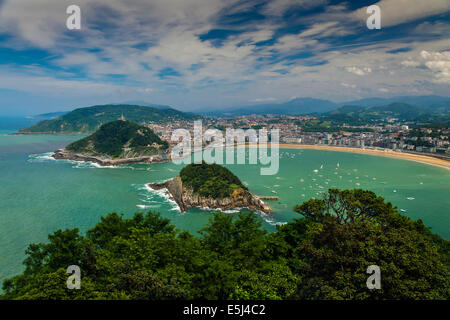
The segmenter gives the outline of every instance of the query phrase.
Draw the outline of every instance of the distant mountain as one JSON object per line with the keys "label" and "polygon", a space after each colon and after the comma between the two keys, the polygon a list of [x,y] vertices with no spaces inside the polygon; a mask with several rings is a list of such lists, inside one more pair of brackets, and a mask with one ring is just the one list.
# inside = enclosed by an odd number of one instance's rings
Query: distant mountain
{"label": "distant mountain", "polygon": [[60,111],[62,112],[57,112],[47,113],[30,116],[27,118],[33,119],[37,119],[41,120],[46,119],[54,119],[62,116],[68,113],[70,111]]}
{"label": "distant mountain", "polygon": [[234,108],[226,110],[220,110],[208,112],[204,114],[220,116],[231,116],[255,114],[296,115],[302,115],[314,113],[321,113],[330,111],[338,108],[338,105],[330,101],[326,100],[310,98],[297,98],[284,103],[259,104]]}
{"label": "distant mountain", "polygon": [[140,101],[136,100],[137,101],[128,101],[120,103],[112,103],[112,105],[134,105],[150,107],[158,109],[176,109],[170,106],[166,105],[154,104],[144,101]]}
{"label": "distant mountain", "polygon": [[418,120],[427,120],[432,116],[427,110],[403,103],[392,103],[384,106],[369,107],[355,106],[343,106],[324,115],[334,117],[338,116],[342,117],[343,116],[366,120],[375,120],[389,118],[396,118],[409,121]]}
{"label": "distant mountain", "polygon": [[202,114],[216,116],[234,116],[256,114],[294,115],[318,114],[330,112],[344,106],[373,107],[377,107],[389,105],[395,103],[407,104],[414,107],[420,108],[428,113],[441,114],[450,114],[450,97],[435,96],[431,95],[429,96],[401,96],[389,98],[368,98],[341,103],[337,103],[327,100],[311,98],[297,98],[284,103],[272,103],[243,106],[226,109],[221,109],[213,111],[206,111]]}
{"label": "distant mountain", "polygon": [[426,96],[400,96],[389,98],[369,98],[340,103],[341,106],[348,105],[354,105],[366,107],[372,107],[383,106],[388,105],[394,103],[402,103],[406,104],[426,110],[433,113],[450,113],[450,97],[446,97],[431,95]]}
{"label": "distant mountain", "polygon": [[118,119],[123,116],[126,120],[130,120],[138,123],[151,122],[165,123],[174,120],[193,120],[200,117],[190,113],[185,113],[171,108],[165,109],[160,109],[152,107],[133,105],[101,105],[76,109],[58,118],[50,120],[44,120],[39,122],[28,128],[22,129],[18,132],[23,133],[91,133],[97,130],[101,125]]}

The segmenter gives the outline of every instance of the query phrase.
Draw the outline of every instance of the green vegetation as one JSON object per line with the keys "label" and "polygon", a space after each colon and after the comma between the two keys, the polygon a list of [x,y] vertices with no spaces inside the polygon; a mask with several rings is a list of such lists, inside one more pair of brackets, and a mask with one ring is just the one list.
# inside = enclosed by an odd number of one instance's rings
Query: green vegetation
{"label": "green vegetation", "polygon": [[205,197],[220,198],[229,197],[235,189],[247,189],[233,173],[227,169],[217,164],[208,164],[203,161],[201,164],[191,164],[185,167],[180,171],[180,175],[183,185],[194,190],[193,192]]}
{"label": "green vegetation", "polygon": [[[197,236],[175,230],[168,220],[153,212],[136,214],[133,218],[125,218],[114,213],[105,217],[84,236],[76,229],[56,232],[50,236],[47,244],[35,244],[28,246],[24,273],[3,282],[3,299],[259,299],[450,299],[450,293],[450,243],[431,233],[420,220],[415,221],[398,213],[392,205],[368,190],[332,190],[321,200],[312,199],[294,208],[303,216],[279,227],[277,231],[270,234],[261,229],[261,220],[252,213],[240,213],[235,216],[229,214],[215,213],[205,228]],[[370,290],[366,288],[367,268],[370,264],[381,267],[381,290]],[[66,268],[75,264],[81,267],[81,290],[69,290],[66,286],[67,277]]]}
{"label": "green vegetation", "polygon": [[18,132],[29,133],[37,132],[56,133],[91,133],[97,130],[101,125],[118,119],[123,115],[125,119],[139,123],[146,123],[150,122],[157,123],[163,123],[175,120],[191,120],[199,117],[192,114],[179,111],[171,108],[161,109],[151,107],[131,105],[102,105],[76,109],[56,119],[41,121],[34,125],[28,128],[22,129]]}
{"label": "green vegetation", "polygon": [[390,118],[396,118],[405,121],[429,121],[433,122],[443,118],[444,115],[440,113],[433,113],[426,109],[424,109],[403,103],[392,103],[385,106],[370,107],[350,106],[344,106],[338,109],[331,111],[324,115],[326,117],[330,117],[338,120],[351,122],[359,124],[362,123],[370,123],[382,121],[385,121]]}
{"label": "green vegetation", "polygon": [[[374,130],[370,128],[363,127],[364,124],[368,124],[363,121],[344,116],[330,116],[326,117],[322,117],[317,119],[312,119],[296,121],[296,125],[300,126],[303,132],[327,132],[331,133],[344,131],[349,132],[373,132]],[[358,126],[362,127],[347,127],[342,125],[347,125]]]}
{"label": "green vegetation", "polygon": [[94,155],[107,155],[115,158],[128,156],[131,157],[156,154],[160,152],[168,149],[168,142],[162,140],[150,129],[129,121],[116,120],[101,126],[99,130],[87,137],[77,141],[67,146],[67,150],[79,153],[86,153]]}

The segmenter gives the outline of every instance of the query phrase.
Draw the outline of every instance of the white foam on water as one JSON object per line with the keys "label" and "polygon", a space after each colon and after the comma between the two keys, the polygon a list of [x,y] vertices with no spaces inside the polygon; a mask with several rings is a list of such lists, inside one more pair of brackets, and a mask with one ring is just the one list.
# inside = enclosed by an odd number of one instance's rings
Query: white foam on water
{"label": "white foam on water", "polygon": [[137,205],[138,208],[142,209],[146,210],[144,209],[151,208],[151,206],[141,205]]}
{"label": "white foam on water", "polygon": [[72,168],[79,169],[91,168],[102,169],[122,169],[126,168],[130,169],[134,169],[133,167],[125,166],[102,166],[97,163],[93,162],[80,161],[64,159],[57,159],[53,158],[54,152],[45,152],[47,153],[35,154],[30,154],[27,161],[33,163],[53,162],[56,161],[63,163],[68,163],[72,165]]}
{"label": "white foam on water", "polygon": [[36,154],[30,154],[28,157],[28,162],[37,162],[37,163],[41,162],[52,161],[57,161],[51,156],[55,153],[51,152],[46,152],[48,153]]}
{"label": "white foam on water", "polygon": [[[169,210],[177,211],[181,212],[181,210],[176,202],[172,199],[171,198],[169,191],[165,188],[158,190],[151,188],[149,184],[146,184],[142,187],[146,190],[152,195],[156,195],[164,199],[164,201],[168,202],[173,207]],[[161,201],[156,201],[153,196],[149,196],[151,197],[147,198],[148,200],[152,200],[156,203],[161,203]]]}

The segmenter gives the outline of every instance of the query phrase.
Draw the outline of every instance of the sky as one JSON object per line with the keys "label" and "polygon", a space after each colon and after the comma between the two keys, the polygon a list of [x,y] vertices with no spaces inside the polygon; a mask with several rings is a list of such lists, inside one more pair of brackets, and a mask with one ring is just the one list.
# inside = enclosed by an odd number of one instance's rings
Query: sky
{"label": "sky", "polygon": [[[45,112],[61,111],[98,104],[138,101],[168,105],[187,111],[219,109],[267,102],[280,103],[299,97],[311,97],[340,102],[369,97],[387,97],[403,95],[437,95],[450,96],[450,0],[368,0],[348,1],[323,0],[59,0],[0,0],[0,115],[38,114]],[[69,30],[66,26],[67,6],[77,4],[81,10],[81,30]],[[365,23],[368,18],[367,7],[375,4],[381,8],[381,29],[369,29]]]}

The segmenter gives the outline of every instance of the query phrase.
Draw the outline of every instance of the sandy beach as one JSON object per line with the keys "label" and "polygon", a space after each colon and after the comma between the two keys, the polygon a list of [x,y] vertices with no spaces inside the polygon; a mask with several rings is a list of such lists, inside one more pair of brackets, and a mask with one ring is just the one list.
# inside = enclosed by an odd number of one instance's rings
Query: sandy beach
{"label": "sandy beach", "polygon": [[438,166],[443,168],[450,169],[450,161],[429,156],[397,152],[390,150],[378,150],[357,148],[345,147],[314,145],[288,144],[279,144],[279,148],[305,149],[324,150],[346,152],[350,152],[373,155],[390,157],[419,162],[432,165]]}

